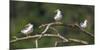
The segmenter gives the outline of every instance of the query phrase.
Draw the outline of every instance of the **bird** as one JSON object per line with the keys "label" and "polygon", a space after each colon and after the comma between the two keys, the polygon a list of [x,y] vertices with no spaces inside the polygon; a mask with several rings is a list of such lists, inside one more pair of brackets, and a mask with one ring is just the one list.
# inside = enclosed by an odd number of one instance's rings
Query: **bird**
{"label": "bird", "polygon": [[83,23],[82,21],[80,24],[81,29],[82,28],[86,28],[87,26],[87,22],[88,22],[86,18]]}
{"label": "bird", "polygon": [[29,23],[26,25],[25,26],[21,31],[21,33],[25,34],[27,36],[31,33],[33,32],[33,24]]}
{"label": "bird", "polygon": [[62,14],[60,9],[58,9],[54,12],[56,12],[56,14],[54,18],[55,21],[60,21],[62,18]]}

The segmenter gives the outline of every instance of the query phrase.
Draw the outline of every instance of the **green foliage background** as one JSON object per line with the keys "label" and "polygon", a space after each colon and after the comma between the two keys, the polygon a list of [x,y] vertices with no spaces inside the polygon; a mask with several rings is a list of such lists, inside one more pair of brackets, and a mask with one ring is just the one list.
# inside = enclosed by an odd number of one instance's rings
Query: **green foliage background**
{"label": "green foliage background", "polygon": [[[56,13],[54,11],[57,9],[61,9],[61,10],[63,14],[63,18],[61,22],[63,22],[65,24],[71,24],[78,23],[78,24],[85,19],[89,20],[88,21],[88,25],[86,29],[84,30],[87,30],[89,32],[94,33],[94,6],[90,5],[74,5],[66,4],[50,3],[45,3],[33,2],[17,1],[11,1],[10,4],[10,40],[13,40],[13,38],[11,37],[15,36],[20,37],[18,38],[23,37],[24,37],[24,35],[20,33],[20,31],[26,24],[30,22],[34,24],[34,32],[32,33],[39,33],[44,30],[41,29],[41,30],[38,29],[38,25],[39,26],[42,24],[51,23],[49,22],[54,22],[54,19],[53,19]],[[62,34],[61,35],[65,37],[74,38],[87,41],[88,42],[90,43],[88,44],[94,44],[94,38],[93,38],[90,36],[84,33],[77,29],[73,28],[67,28],[59,26],[60,27],[54,27],[57,28],[58,32]],[[21,48],[19,49],[24,48],[35,48],[35,43],[33,43],[34,41],[34,39],[27,39],[29,40],[24,40],[13,43],[11,43],[11,48],[16,49],[14,48],[18,49]],[[56,38],[48,37],[44,37],[40,40],[39,41],[39,45],[40,49],[42,47],[54,47],[54,43]],[[79,45],[81,44],[73,42],[68,42],[66,46]],[[49,29],[48,33],[56,33],[54,32],[50,30]],[[59,46],[64,46],[63,42],[62,44],[59,44]]]}

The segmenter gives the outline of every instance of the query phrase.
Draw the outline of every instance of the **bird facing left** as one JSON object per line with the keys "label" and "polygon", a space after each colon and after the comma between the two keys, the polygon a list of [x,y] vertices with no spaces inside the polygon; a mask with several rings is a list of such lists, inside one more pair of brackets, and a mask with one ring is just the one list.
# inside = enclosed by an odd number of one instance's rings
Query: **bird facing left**
{"label": "bird facing left", "polygon": [[33,32],[33,24],[29,23],[26,25],[25,26],[21,31],[21,33],[26,34],[24,35],[28,35]]}
{"label": "bird facing left", "polygon": [[54,16],[55,21],[60,21],[62,18],[62,14],[60,9],[57,9],[56,12],[55,18]]}
{"label": "bird facing left", "polygon": [[80,25],[81,28],[86,28],[87,26],[87,22],[88,22],[85,18],[84,22],[81,22]]}

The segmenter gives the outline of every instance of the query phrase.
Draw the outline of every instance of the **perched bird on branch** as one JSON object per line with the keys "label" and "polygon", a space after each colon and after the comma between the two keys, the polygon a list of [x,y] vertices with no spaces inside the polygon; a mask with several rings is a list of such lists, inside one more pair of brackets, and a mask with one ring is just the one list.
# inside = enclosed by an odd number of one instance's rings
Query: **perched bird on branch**
{"label": "perched bird on branch", "polygon": [[33,32],[33,24],[29,23],[26,25],[25,26],[21,31],[21,33],[26,34],[24,35],[28,35]]}
{"label": "perched bird on branch", "polygon": [[80,27],[85,28],[87,27],[87,22],[88,22],[85,18],[84,22],[82,22],[80,23]]}
{"label": "perched bird on branch", "polygon": [[60,21],[62,18],[62,14],[59,8],[58,10],[57,8],[56,13],[55,18],[54,16],[55,21]]}

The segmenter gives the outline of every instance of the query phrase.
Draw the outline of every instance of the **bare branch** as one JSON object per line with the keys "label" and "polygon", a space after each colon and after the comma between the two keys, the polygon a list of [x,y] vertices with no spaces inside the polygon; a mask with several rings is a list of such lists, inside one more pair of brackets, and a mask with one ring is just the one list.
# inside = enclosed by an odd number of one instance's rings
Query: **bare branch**
{"label": "bare branch", "polygon": [[38,40],[37,39],[35,40],[36,48],[38,48]]}
{"label": "bare branch", "polygon": [[67,42],[69,42],[67,41],[69,40],[64,37],[60,35],[60,34],[55,28],[51,27],[50,28],[57,33],[60,38]]}
{"label": "bare branch", "polygon": [[55,48],[57,46],[58,42],[56,40],[55,43]]}
{"label": "bare branch", "polygon": [[88,44],[88,42],[81,40],[69,38],[70,41],[76,42],[84,44]]}
{"label": "bare branch", "polygon": [[[83,32],[93,37],[94,37],[93,33],[91,33],[87,31],[82,28],[77,24],[64,24],[60,22],[56,22],[52,23],[44,24],[38,27],[40,28],[44,27],[50,24],[52,26],[58,26],[56,25],[60,26],[58,25],[63,26],[68,27],[66,26],[71,27],[76,27],[82,31]],[[49,27],[50,27],[50,26],[49,25]]]}
{"label": "bare branch", "polygon": [[58,34],[59,38],[63,39],[64,41],[68,42],[69,40]]}
{"label": "bare branch", "polygon": [[40,28],[44,27],[48,25],[53,25],[64,24],[60,22],[52,22],[54,23],[43,24],[38,27]]}
{"label": "bare branch", "polygon": [[48,24],[45,29],[41,34],[41,36],[37,39],[40,39],[47,31],[51,25],[52,24]]}
{"label": "bare branch", "polygon": [[[10,41],[12,43],[17,41],[29,39],[33,38],[37,38],[41,36],[42,35],[33,35],[35,36],[30,36],[19,38],[18,38],[14,40]],[[44,36],[46,36],[57,37],[59,35],[49,34],[44,34]]]}
{"label": "bare branch", "polygon": [[[14,40],[10,41],[12,43],[18,41],[27,39],[36,38],[40,37],[42,35],[36,35],[32,36],[29,36],[21,38],[18,38]],[[68,42],[67,39],[66,39],[63,37],[59,35],[60,36],[53,34],[44,34],[44,36],[48,37],[46,36],[53,37],[59,37],[61,39],[66,41],[67,42]]]}
{"label": "bare branch", "polygon": [[45,30],[41,33],[41,36],[37,39],[40,39],[47,31],[50,27],[51,26],[55,24],[63,24],[60,22],[55,22],[53,23],[45,24],[38,27],[40,28],[44,26],[46,26]]}
{"label": "bare branch", "polygon": [[91,33],[87,31],[82,28],[77,24],[74,25],[78,28],[83,32],[93,37],[94,37],[93,33]]}
{"label": "bare branch", "polygon": [[[57,37],[63,40],[63,41],[68,42],[70,40],[70,41],[78,42],[83,44],[88,44],[88,42],[76,39],[68,38],[69,39],[63,38],[61,35],[55,35],[55,34],[44,34],[45,37]],[[10,43],[17,42],[17,41],[26,40],[26,39],[37,38],[40,37],[41,35],[28,36],[29,37],[17,38],[17,39],[10,41]],[[37,41],[36,42],[37,44],[36,45],[38,47],[38,44]],[[37,39],[36,39],[37,40]],[[68,41],[67,40],[68,40]]]}
{"label": "bare branch", "polygon": [[[51,26],[60,26],[58,25],[63,26],[68,27],[66,26],[70,27],[68,26],[72,27],[76,27],[82,31],[83,32],[93,37],[95,36],[91,33],[81,28],[80,27],[79,25],[75,24],[64,24],[60,22],[54,22],[52,23],[44,24],[38,27],[40,28],[45,27],[46,25],[46,27],[42,33],[37,35],[30,36],[19,38],[15,38],[15,40],[11,40],[10,43],[12,43],[23,40],[34,38],[37,38],[35,40],[36,48],[38,48],[38,41],[42,36],[47,37],[56,37],[63,40],[64,42],[68,42],[71,41],[80,43],[84,44],[88,44],[88,42],[81,40],[69,38],[66,38],[60,35],[60,33],[53,27]],[[58,34],[44,34],[49,30],[47,29],[51,29],[57,33]],[[59,42],[57,41],[56,41],[55,44],[56,47]]]}
{"label": "bare branch", "polygon": [[50,27],[50,29],[51,29],[57,33],[57,34],[61,34],[53,27]]}
{"label": "bare branch", "polygon": [[[70,38],[68,38],[69,42],[75,42],[87,45],[88,44],[90,43],[87,42],[82,40]],[[60,41],[55,41],[55,48],[58,44],[59,43],[65,43],[67,41],[62,41],[58,42]]]}

